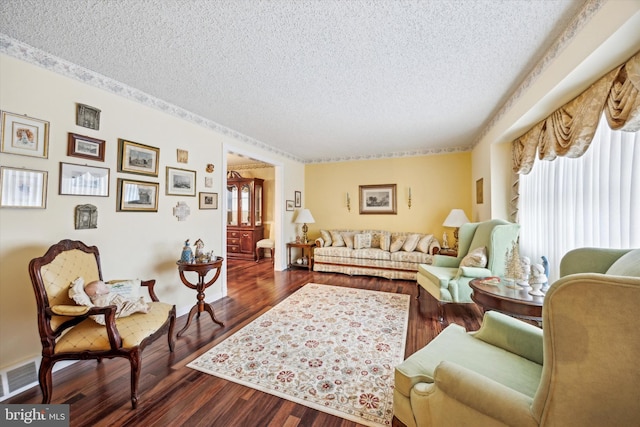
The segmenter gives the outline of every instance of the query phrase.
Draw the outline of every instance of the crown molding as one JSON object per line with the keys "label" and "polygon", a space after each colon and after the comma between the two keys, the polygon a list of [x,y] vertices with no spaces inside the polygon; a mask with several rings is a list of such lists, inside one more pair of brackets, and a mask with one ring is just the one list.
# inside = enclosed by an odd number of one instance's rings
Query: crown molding
{"label": "crown molding", "polygon": [[220,133],[242,142],[300,163],[305,163],[302,159],[236,131],[177,106],[148,94],[142,91],[68,61],[12,38],[4,33],[0,33],[0,52],[7,55],[56,73],[62,75],[122,97]]}

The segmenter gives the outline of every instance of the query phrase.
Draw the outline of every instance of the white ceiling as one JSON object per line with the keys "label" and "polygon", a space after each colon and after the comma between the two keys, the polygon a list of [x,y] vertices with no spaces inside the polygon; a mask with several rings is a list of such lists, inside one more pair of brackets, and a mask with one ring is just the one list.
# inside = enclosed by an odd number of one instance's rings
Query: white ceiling
{"label": "white ceiling", "polygon": [[142,92],[230,130],[233,135],[256,141],[303,162],[328,161],[467,149],[475,143],[497,113],[586,3],[578,0],[294,0],[3,0],[0,16],[0,33]]}

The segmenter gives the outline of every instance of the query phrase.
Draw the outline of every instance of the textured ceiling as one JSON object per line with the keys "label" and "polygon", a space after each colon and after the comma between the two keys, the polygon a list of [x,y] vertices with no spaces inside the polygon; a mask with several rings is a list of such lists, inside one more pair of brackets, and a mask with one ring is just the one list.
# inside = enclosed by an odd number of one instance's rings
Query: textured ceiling
{"label": "textured ceiling", "polygon": [[305,162],[423,153],[432,150],[466,150],[476,142],[493,117],[584,5],[584,0],[437,0],[425,1],[377,0],[76,0],[3,0],[0,18],[0,32],[16,40],[131,87]]}

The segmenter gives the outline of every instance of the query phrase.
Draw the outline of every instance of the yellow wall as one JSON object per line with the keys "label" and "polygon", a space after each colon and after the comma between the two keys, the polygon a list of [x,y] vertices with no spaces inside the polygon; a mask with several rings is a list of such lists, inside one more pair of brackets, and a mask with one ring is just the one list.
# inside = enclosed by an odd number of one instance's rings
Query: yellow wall
{"label": "yellow wall", "polygon": [[[305,196],[306,208],[310,209],[315,220],[314,224],[309,225],[309,237],[318,237],[320,229],[342,228],[365,229],[383,229],[391,231],[410,231],[432,233],[440,240],[444,231],[442,224],[452,208],[462,208],[470,219],[472,211],[471,172],[471,152],[449,154],[317,164],[308,164],[305,169]],[[397,215],[383,215],[359,214],[359,185],[397,184]],[[348,192],[351,200],[351,211],[347,211],[346,198]],[[408,192],[411,187],[412,207],[408,208]],[[292,240],[296,236],[289,236]]]}

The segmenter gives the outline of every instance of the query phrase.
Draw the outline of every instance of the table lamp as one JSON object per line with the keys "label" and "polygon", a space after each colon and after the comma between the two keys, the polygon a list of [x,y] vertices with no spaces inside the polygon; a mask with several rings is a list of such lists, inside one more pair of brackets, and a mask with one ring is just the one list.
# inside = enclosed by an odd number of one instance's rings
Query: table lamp
{"label": "table lamp", "polygon": [[299,209],[295,222],[297,224],[303,224],[302,229],[303,234],[302,239],[303,243],[308,243],[307,234],[308,228],[307,223],[316,223],[311,213],[308,209]]}
{"label": "table lamp", "polygon": [[455,228],[454,233],[454,250],[457,251],[458,249],[458,235],[459,227],[464,224],[470,222],[462,209],[452,209],[442,225],[445,227]]}

